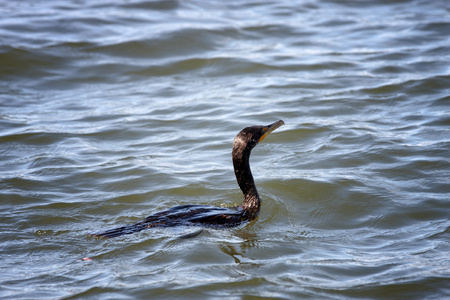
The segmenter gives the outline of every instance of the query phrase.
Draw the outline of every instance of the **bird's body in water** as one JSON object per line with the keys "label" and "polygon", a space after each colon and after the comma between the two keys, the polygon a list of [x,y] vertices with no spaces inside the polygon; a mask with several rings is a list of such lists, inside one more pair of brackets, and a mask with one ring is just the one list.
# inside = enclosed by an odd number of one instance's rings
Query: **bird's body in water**
{"label": "bird's body in water", "polygon": [[127,234],[135,233],[148,228],[159,227],[167,227],[187,225],[221,228],[227,228],[237,226],[244,222],[254,220],[259,213],[261,201],[256,188],[250,168],[249,161],[251,150],[270,133],[285,123],[281,120],[266,126],[253,126],[245,128],[234,138],[232,154],[234,170],[238,184],[244,195],[244,199],[242,205],[235,207],[225,208],[207,205],[187,205],[177,206],[167,210],[150,215],[143,220],[134,224],[113,229],[100,233],[90,234],[93,236],[111,238]]}

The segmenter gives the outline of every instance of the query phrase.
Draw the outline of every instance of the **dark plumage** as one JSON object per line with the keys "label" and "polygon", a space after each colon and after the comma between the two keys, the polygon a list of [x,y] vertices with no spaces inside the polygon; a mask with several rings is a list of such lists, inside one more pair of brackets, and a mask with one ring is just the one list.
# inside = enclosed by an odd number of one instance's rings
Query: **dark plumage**
{"label": "dark plumage", "polygon": [[244,195],[243,204],[237,207],[224,208],[206,205],[187,205],[177,206],[167,210],[153,214],[138,223],[113,229],[103,232],[91,234],[93,236],[111,238],[127,234],[135,233],[148,228],[157,227],[167,227],[185,225],[189,225],[222,228],[234,227],[246,221],[250,221],[256,218],[259,212],[261,203],[250,168],[249,161],[251,150],[270,133],[285,123],[281,120],[266,126],[253,126],[245,128],[234,138],[232,154],[234,170],[238,184]]}

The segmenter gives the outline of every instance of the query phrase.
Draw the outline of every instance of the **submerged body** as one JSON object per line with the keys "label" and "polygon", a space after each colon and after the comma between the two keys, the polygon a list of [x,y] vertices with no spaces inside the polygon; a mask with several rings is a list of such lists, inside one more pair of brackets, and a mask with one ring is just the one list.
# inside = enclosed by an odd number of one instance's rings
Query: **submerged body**
{"label": "submerged body", "polygon": [[246,221],[250,221],[256,217],[256,214],[254,217],[246,216],[246,212],[239,207],[223,208],[215,206],[205,205],[182,205],[180,206],[176,206],[168,210],[159,212],[149,216],[143,220],[134,224],[112,229],[104,232],[93,234],[93,236],[104,237],[111,238],[127,234],[131,234],[148,228],[161,227],[188,226],[200,226],[218,228],[225,228],[237,226]]}
{"label": "submerged body", "polygon": [[285,123],[281,120],[267,126],[253,126],[245,128],[234,138],[232,156],[234,169],[237,181],[244,195],[243,204],[237,207],[225,208],[207,205],[183,205],[174,207],[168,210],[156,213],[147,217],[143,220],[134,224],[113,229],[101,233],[91,234],[94,236],[110,238],[133,233],[149,228],[158,227],[167,227],[187,225],[221,228],[225,228],[237,226],[244,222],[254,220],[259,212],[261,202],[253,178],[250,168],[249,161],[251,150],[270,133]]}

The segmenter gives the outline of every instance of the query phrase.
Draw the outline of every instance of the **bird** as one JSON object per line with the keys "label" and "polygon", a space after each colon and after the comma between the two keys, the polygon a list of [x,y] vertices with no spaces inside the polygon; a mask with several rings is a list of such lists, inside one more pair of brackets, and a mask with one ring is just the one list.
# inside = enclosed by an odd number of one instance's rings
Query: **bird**
{"label": "bird", "polygon": [[188,226],[199,226],[217,228],[231,228],[253,220],[258,216],[261,205],[261,200],[257,190],[251,170],[249,161],[252,149],[269,134],[284,124],[284,120],[279,120],[271,124],[246,127],[240,131],[234,139],[232,151],[232,158],[235,176],[244,197],[242,204],[234,207],[221,207],[209,205],[184,205],[176,206],[167,210],[155,213],[134,224],[128,225],[89,235],[95,237],[112,238],[141,231],[145,229],[159,227]]}

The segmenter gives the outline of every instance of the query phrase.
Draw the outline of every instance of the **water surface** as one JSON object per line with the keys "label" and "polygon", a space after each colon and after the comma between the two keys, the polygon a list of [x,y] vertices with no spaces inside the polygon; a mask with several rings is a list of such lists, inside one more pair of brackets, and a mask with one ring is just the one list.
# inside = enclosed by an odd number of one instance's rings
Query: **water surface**
{"label": "water surface", "polygon": [[[449,243],[450,141],[450,5],[445,1],[103,1],[7,1],[0,6],[0,169],[1,267],[0,297],[7,299],[211,298],[412,299],[443,299],[450,296],[450,247]],[[287,124],[266,138],[252,153],[251,165],[263,204],[259,219],[238,228],[223,230],[207,229],[194,238],[180,239],[183,235],[196,233],[198,228],[154,229],[110,240],[88,238],[85,234],[135,222],[156,211],[184,204],[238,205],[243,197],[235,181],[231,160],[232,139],[245,126],[271,123],[281,118]]]}

